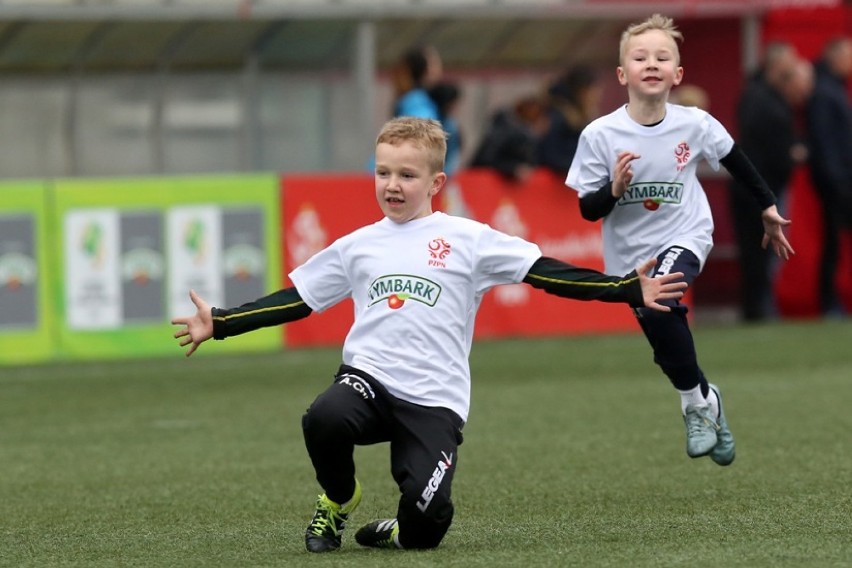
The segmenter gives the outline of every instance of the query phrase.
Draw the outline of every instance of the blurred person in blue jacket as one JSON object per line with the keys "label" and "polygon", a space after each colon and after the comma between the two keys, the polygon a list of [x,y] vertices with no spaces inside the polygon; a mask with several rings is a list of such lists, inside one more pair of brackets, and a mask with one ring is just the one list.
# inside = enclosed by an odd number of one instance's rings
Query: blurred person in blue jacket
{"label": "blurred person in blue jacket", "polygon": [[393,82],[395,97],[392,113],[392,117],[409,116],[439,120],[439,107],[430,96],[428,90],[439,82],[443,73],[443,67],[441,59],[436,49],[431,46],[418,46],[406,51],[393,69]]}
{"label": "blurred person in blue jacket", "polygon": [[819,280],[820,306],[823,315],[832,316],[844,313],[836,290],[836,278],[839,261],[841,232],[852,230],[852,106],[847,88],[847,82],[852,74],[852,38],[840,37],[828,41],[824,48],[822,57],[815,65],[816,80],[814,90],[807,107],[807,122],[810,170],[815,190],[822,206],[823,226],[823,245],[820,262]]}
{"label": "blurred person in blue jacket", "polygon": [[[391,118],[406,116],[437,120],[446,128],[439,104],[429,91],[440,84],[443,73],[443,65],[440,55],[435,47],[430,45],[417,45],[405,51],[390,71],[394,94],[393,105],[391,111]],[[449,175],[455,172],[451,168],[458,163],[458,154],[452,155],[456,150],[448,144],[447,166],[446,171]],[[375,157],[372,156],[367,167],[372,173],[375,166]],[[439,96],[446,95],[444,91],[435,93]],[[449,127],[457,126],[453,120]],[[456,135],[456,142],[460,139]],[[454,160],[456,164],[450,163]]]}

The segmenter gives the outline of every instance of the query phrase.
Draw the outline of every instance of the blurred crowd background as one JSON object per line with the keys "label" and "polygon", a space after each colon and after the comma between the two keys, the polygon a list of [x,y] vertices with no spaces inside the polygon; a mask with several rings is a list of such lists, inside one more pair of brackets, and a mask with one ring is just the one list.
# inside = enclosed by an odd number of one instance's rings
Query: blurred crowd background
{"label": "blurred crowd background", "polygon": [[[825,65],[826,46],[840,43],[840,66],[831,71],[843,82],[848,103],[852,48],[840,39],[852,37],[852,6],[837,0],[691,0],[660,2],[595,0],[0,0],[0,175],[6,179],[213,174],[235,172],[367,172],[375,133],[384,120],[427,103],[453,134],[449,170],[490,167],[521,186],[531,171],[545,169],[563,178],[581,128],[626,100],[615,78],[619,35],[626,25],[659,10],[674,18],[687,39],[681,47],[686,83],[672,93],[678,103],[706,107],[742,142],[793,218],[799,265],[775,266],[750,245],[754,228],[738,225],[739,194],[722,173],[703,174],[717,223],[717,246],[705,275],[705,302],[734,310],[738,318],[755,321],[776,317],[785,299],[809,296],[807,305],[795,300],[780,315],[842,317],[852,309],[852,257],[848,218],[825,216],[848,206],[849,196],[828,205],[811,175],[814,139],[807,112]],[[779,270],[821,272],[816,280],[790,277],[784,290],[772,290]],[[779,103],[781,116],[762,125],[748,122],[771,107],[767,100]],[[851,149],[832,139],[829,149],[840,150],[840,162],[852,165]],[[763,156],[768,144],[758,133],[784,145],[774,156]],[[832,246],[833,265],[826,267],[824,246]],[[782,120],[783,135],[770,130]],[[834,131],[849,127],[838,118]],[[832,191],[851,192],[849,178],[844,187]],[[768,99],[753,91],[769,88]],[[414,89],[427,98],[407,96]]]}

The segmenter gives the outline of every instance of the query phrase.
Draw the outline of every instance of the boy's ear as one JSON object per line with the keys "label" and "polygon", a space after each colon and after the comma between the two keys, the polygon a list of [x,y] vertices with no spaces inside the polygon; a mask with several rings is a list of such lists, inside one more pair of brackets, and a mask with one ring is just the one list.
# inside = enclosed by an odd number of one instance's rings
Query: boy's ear
{"label": "boy's ear", "polygon": [[678,66],[676,70],[674,78],[673,83],[674,86],[678,86],[682,81],[684,74],[684,70],[682,66]]}
{"label": "boy's ear", "polygon": [[439,193],[445,184],[447,180],[447,174],[444,172],[440,172],[436,174],[429,191],[429,195],[433,196]]}
{"label": "boy's ear", "polygon": [[620,85],[625,86],[627,83],[625,73],[623,67],[619,66],[616,69],[617,78]]}

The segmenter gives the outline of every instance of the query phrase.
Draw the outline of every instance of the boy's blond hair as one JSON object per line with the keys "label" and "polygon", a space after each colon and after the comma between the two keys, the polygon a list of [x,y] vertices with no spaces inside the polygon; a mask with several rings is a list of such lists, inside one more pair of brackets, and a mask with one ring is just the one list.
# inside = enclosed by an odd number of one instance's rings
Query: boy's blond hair
{"label": "boy's blond hair", "polygon": [[379,133],[375,144],[385,143],[397,146],[405,142],[409,142],[427,153],[427,163],[433,173],[443,171],[447,145],[447,134],[443,129],[440,123],[436,120],[411,117],[398,117],[386,122]]}
{"label": "boy's blond hair", "polygon": [[659,14],[654,14],[643,22],[631,24],[621,35],[619,50],[619,63],[623,64],[626,53],[627,43],[634,37],[646,32],[653,30],[657,30],[661,31],[670,37],[673,41],[675,49],[676,63],[680,65],[680,56],[677,41],[683,41],[683,35],[677,28],[674,23],[673,19]]}

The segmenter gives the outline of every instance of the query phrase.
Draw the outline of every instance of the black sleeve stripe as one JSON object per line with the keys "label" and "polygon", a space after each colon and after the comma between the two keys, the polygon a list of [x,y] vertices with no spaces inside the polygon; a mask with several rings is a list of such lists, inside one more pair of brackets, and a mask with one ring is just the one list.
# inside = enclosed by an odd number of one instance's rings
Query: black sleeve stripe
{"label": "black sleeve stripe", "polygon": [[585,301],[592,300],[607,302],[623,302],[635,307],[644,306],[640,278],[635,270],[623,276],[608,275],[592,269],[578,267],[549,257],[540,257],[532,266],[523,281],[534,287],[557,296]]}
{"label": "black sleeve stripe", "polygon": [[616,287],[616,288],[630,285],[638,280],[638,276],[633,277],[612,282],[591,282],[567,280],[543,276],[541,275],[529,273],[527,276],[528,279],[540,281],[545,283],[572,286],[587,287]]}
{"label": "black sleeve stripe", "polygon": [[295,308],[306,304],[303,300],[285,305],[268,307],[242,312],[234,313],[222,316],[213,316],[213,320],[224,322],[238,318],[257,315],[270,312],[279,311],[283,311]]}
{"label": "black sleeve stripe", "polygon": [[259,328],[282,324],[304,318],[311,314],[312,310],[304,301],[295,287],[289,287],[235,308],[226,309],[212,308],[211,313],[213,321],[213,339],[220,339],[248,332]]}

